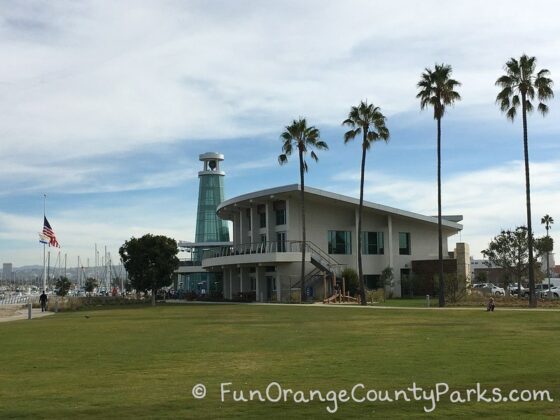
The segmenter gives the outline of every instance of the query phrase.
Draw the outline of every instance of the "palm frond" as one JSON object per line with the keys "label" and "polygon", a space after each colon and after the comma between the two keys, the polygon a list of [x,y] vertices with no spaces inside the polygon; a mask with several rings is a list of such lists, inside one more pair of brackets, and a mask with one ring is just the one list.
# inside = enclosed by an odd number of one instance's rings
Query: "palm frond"
{"label": "palm frond", "polygon": [[536,58],[523,54],[519,59],[513,58],[507,61],[504,67],[505,73],[497,79],[496,85],[502,88],[496,97],[496,101],[508,119],[513,120],[516,115],[516,110],[522,103],[521,97],[525,98],[525,108],[527,112],[533,112],[533,107],[532,101],[536,97],[540,102],[537,107],[538,111],[545,116],[549,108],[543,102],[554,97],[552,89],[553,81],[548,77],[550,73],[547,69],[542,69],[536,72]]}
{"label": "palm frond", "polygon": [[537,107],[539,112],[544,116],[548,113],[549,109],[548,106],[541,102],[540,102]]}
{"label": "palm frond", "polygon": [[316,155],[314,151],[311,151],[310,155],[312,159],[316,162],[319,160],[317,155]]}
{"label": "palm frond", "polygon": [[278,156],[278,161],[280,165],[283,165],[287,163],[288,161],[287,155],[283,154],[282,154]]}

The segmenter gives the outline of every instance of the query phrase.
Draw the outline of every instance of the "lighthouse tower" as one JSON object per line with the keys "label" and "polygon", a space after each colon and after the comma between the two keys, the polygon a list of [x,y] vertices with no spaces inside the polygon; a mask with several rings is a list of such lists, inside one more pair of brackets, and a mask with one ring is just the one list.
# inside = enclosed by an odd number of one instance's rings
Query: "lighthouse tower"
{"label": "lighthouse tower", "polygon": [[199,160],[203,162],[203,169],[198,173],[199,179],[199,188],[197,218],[195,238],[195,243],[212,242],[229,242],[229,233],[226,221],[219,218],[216,213],[217,207],[224,199],[224,179],[225,173],[220,170],[220,162],[224,160],[223,154],[209,152],[200,155]]}
{"label": "lighthouse tower", "polygon": [[223,273],[219,271],[208,272],[201,267],[205,252],[233,245],[229,240],[229,229],[226,221],[221,219],[217,215],[217,207],[224,199],[224,178],[225,174],[220,168],[220,164],[224,159],[224,154],[210,152],[199,155],[199,160],[204,163],[202,170],[198,172],[199,180],[199,186],[195,241],[178,241],[180,250],[186,252],[190,257],[182,260],[179,267],[176,288],[202,295],[222,292],[223,284]]}

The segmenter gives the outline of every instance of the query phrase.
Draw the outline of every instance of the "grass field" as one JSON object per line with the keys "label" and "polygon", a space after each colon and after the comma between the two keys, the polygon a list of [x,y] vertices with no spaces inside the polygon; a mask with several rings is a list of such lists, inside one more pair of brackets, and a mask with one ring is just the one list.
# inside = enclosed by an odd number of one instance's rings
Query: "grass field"
{"label": "grass field", "polygon": [[[560,359],[560,312],[502,311],[492,313],[465,310],[425,311],[421,310],[245,305],[163,305],[154,308],[143,307],[64,313],[41,319],[0,324],[0,418],[186,418],[207,419],[230,418],[359,418],[450,417],[539,418],[560,416],[560,380],[558,363]],[[220,402],[220,383],[231,382],[231,390],[264,390],[273,380],[292,390],[350,390],[356,383],[363,383],[366,389],[389,390],[407,389],[415,382],[419,387],[431,388],[444,381],[451,389],[463,392],[479,383],[485,388],[549,390],[554,402],[450,403],[448,394],[431,414],[425,415],[422,407],[431,403],[416,401],[340,403],[336,414],[329,414],[326,409],[332,402],[314,401],[310,403],[233,402],[230,393],[224,402]],[[207,386],[205,400],[194,400],[190,389],[199,382]]]}

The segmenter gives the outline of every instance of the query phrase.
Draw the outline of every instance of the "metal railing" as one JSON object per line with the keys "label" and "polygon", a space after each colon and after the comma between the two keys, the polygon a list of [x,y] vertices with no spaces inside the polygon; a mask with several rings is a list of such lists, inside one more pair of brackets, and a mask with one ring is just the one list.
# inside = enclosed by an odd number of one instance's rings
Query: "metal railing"
{"label": "metal railing", "polygon": [[[303,241],[287,241],[275,241],[257,242],[241,244],[231,246],[221,247],[214,249],[204,250],[202,258],[204,259],[233,256],[254,254],[296,252],[301,253],[303,248]],[[344,265],[339,263],[333,258],[322,250],[312,242],[306,241],[305,246],[306,252],[328,271],[338,273]]]}
{"label": "metal railing", "polygon": [[4,295],[0,295],[0,305],[4,305],[25,304],[35,301],[39,299],[39,295],[29,295],[21,294],[23,295],[15,294],[8,294]]}

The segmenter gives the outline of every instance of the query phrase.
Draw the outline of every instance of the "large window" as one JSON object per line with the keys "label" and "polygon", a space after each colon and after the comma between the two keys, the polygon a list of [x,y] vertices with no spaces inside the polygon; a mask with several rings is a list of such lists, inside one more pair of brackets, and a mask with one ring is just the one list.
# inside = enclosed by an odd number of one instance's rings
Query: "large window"
{"label": "large window", "polygon": [[328,231],[328,254],[352,254],[351,241],[351,231]]}
{"label": "large window", "polygon": [[383,232],[362,232],[362,253],[369,255],[380,255],[384,254],[384,236]]}
{"label": "large window", "polygon": [[277,243],[277,251],[280,252],[286,252],[286,232],[278,232],[276,233]]}
{"label": "large window", "polygon": [[408,232],[399,232],[399,254],[402,255],[410,255],[411,253],[410,233]]}
{"label": "large window", "polygon": [[277,226],[286,224],[286,202],[284,201],[276,201],[273,203],[273,207],[275,212],[276,224]]}
{"label": "large window", "polygon": [[260,205],[257,207],[257,211],[259,215],[259,227],[261,228],[265,228],[266,226],[266,210],[264,205]]}
{"label": "large window", "polygon": [[381,280],[381,276],[379,275],[364,275],[364,281],[367,289],[373,290],[375,289],[382,288],[383,286]]}

